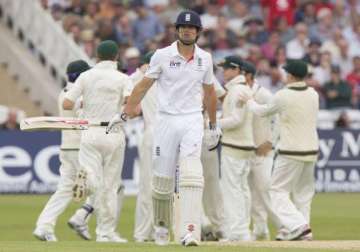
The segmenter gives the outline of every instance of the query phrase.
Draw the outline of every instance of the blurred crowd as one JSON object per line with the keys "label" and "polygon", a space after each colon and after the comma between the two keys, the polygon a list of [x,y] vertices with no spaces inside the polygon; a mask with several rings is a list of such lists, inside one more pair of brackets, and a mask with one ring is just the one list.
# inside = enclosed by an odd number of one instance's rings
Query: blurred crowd
{"label": "blurred crowd", "polygon": [[202,47],[212,53],[215,63],[231,54],[236,54],[254,63],[257,67],[257,81],[274,92],[282,87],[285,75],[282,67],[287,59],[304,59],[309,63],[310,71],[306,81],[318,91],[321,97],[321,108],[331,109],[360,108],[360,1],[356,0],[195,0],[191,1],[177,0],[40,0],[42,4],[73,38],[75,42],[81,46],[91,58],[95,58],[95,48],[101,40],[111,39],[117,42],[121,48],[121,58],[123,66],[129,73],[133,72],[139,64],[141,55],[148,51],[166,46],[176,39],[173,23],[178,13],[185,8],[194,10],[202,16],[203,32],[197,43]]}

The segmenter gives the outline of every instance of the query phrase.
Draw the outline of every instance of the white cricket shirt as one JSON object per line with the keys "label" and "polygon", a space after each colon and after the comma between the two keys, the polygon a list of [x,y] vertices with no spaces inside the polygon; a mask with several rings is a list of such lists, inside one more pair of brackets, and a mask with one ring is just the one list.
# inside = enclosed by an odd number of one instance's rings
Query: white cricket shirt
{"label": "white cricket shirt", "polygon": [[188,62],[178,51],[177,44],[177,40],[169,46],[158,50],[157,50],[152,57],[150,63],[149,68],[145,74],[146,77],[157,80],[156,85],[157,91],[158,111],[161,112],[171,114],[185,114],[203,111],[202,110],[202,94],[203,84],[208,85],[213,85],[213,65],[211,55],[207,52],[195,45],[194,55]]}
{"label": "white cricket shirt", "polygon": [[101,121],[109,121],[121,108],[124,102],[124,98],[129,95],[129,90],[131,90],[132,84],[130,78],[117,70],[117,63],[113,61],[101,61],[91,69],[81,74],[76,81],[74,86],[65,96],[68,100],[75,101],[81,96],[83,97],[83,118]]}

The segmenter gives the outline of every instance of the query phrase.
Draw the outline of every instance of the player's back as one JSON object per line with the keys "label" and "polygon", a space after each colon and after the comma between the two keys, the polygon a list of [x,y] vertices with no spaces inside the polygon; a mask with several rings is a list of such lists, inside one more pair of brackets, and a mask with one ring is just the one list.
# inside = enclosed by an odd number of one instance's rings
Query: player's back
{"label": "player's back", "polygon": [[128,76],[118,71],[117,68],[116,62],[110,61],[102,61],[94,66],[93,68],[82,74],[79,78],[79,84],[83,86],[82,90],[83,100],[83,109],[84,117],[88,119],[95,119],[105,121],[109,121],[115,113],[119,111],[121,106],[124,102],[124,93],[130,82],[130,80]]}

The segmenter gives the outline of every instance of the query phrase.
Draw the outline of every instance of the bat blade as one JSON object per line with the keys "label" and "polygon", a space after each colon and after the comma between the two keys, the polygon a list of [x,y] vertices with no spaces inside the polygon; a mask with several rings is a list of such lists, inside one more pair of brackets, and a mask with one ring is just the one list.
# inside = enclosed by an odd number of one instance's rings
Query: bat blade
{"label": "bat blade", "polygon": [[76,118],[58,117],[30,117],[32,118],[27,118],[21,121],[20,125],[20,129],[24,131],[50,130],[56,131],[57,130],[84,130],[88,129],[89,125],[90,125],[88,120],[80,119]]}

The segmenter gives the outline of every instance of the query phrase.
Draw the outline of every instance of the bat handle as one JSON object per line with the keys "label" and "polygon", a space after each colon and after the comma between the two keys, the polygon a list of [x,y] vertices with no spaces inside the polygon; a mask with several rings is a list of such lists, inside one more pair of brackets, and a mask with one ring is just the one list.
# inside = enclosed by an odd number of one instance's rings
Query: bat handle
{"label": "bat handle", "polygon": [[109,122],[100,122],[100,126],[108,126],[109,124]]}

